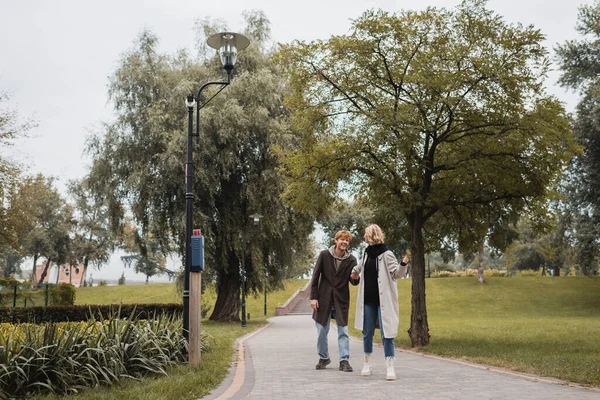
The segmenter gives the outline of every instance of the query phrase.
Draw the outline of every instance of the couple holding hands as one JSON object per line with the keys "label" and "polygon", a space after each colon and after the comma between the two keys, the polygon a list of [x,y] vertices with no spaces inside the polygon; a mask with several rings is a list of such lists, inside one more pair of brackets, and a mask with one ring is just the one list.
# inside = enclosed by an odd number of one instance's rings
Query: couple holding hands
{"label": "couple holding hands", "polygon": [[316,262],[312,278],[310,299],[317,330],[317,350],[319,358],[316,370],[324,369],[330,362],[327,337],[331,318],[336,319],[340,360],[339,371],[352,372],[349,360],[348,316],[350,297],[348,282],[359,287],[356,307],[355,328],[363,331],[364,364],[361,375],[368,376],[372,374],[371,356],[373,349],[373,338],[376,327],[380,328],[386,363],[386,380],[396,380],[394,364],[395,355],[394,338],[397,334],[399,319],[398,294],[396,280],[404,276],[401,266],[406,266],[409,260],[406,256],[400,264],[384,243],[384,234],[378,225],[372,224],[365,229],[364,239],[368,245],[359,263],[347,250],[351,237],[350,232],[343,230],[336,233],[334,246],[321,252]]}

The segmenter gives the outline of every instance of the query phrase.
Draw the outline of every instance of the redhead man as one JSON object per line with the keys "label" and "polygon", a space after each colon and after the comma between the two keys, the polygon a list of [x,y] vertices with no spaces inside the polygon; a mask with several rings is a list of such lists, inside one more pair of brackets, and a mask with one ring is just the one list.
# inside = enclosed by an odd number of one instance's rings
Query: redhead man
{"label": "redhead man", "polygon": [[339,355],[340,360],[339,371],[352,372],[352,368],[349,363],[348,317],[350,298],[348,281],[357,286],[358,280],[350,279],[351,271],[357,264],[356,258],[348,252],[348,246],[351,239],[351,233],[345,230],[341,230],[335,234],[335,245],[320,253],[315,266],[312,278],[310,299],[318,334],[317,345],[319,360],[316,366],[317,371],[323,369],[331,362],[328,350],[328,335],[331,318],[335,318],[337,326]]}

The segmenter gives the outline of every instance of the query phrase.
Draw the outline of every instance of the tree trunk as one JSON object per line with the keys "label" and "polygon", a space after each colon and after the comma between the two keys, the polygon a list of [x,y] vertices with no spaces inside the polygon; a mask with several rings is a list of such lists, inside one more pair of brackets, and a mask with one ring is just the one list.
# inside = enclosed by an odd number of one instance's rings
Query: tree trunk
{"label": "tree trunk", "polygon": [[37,281],[36,270],[36,266],[37,260],[39,257],[36,253],[33,258],[33,267],[31,279],[32,284],[36,286],[36,287],[38,286],[36,282]]}
{"label": "tree trunk", "polygon": [[411,250],[412,254],[412,302],[411,325],[408,331],[411,342],[413,347],[420,347],[429,344],[430,338],[427,317],[425,294],[425,270],[424,247],[422,232],[423,222],[423,213],[421,209],[409,216],[409,225],[411,226],[412,234]]}
{"label": "tree trunk", "polygon": [[478,253],[478,282],[481,284],[485,283],[483,262],[484,256],[484,250],[482,245]]}
{"label": "tree trunk", "polygon": [[43,283],[48,271],[49,266],[51,262],[51,259],[48,259],[45,266],[43,271],[38,282],[38,287]]}
{"label": "tree trunk", "polygon": [[239,322],[240,300],[240,296],[241,292],[240,288],[241,284],[239,276],[226,274],[222,277],[218,286],[218,293],[213,312],[209,319],[214,321],[225,322]]}
{"label": "tree trunk", "polygon": [[85,287],[86,285],[86,277],[89,260],[88,257],[85,257],[83,265],[85,265],[84,266],[81,279],[80,280],[80,287]]}

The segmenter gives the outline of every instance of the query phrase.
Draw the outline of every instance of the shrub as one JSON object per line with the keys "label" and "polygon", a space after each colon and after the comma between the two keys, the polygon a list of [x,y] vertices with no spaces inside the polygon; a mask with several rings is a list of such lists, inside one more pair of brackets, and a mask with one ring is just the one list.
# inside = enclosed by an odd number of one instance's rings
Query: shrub
{"label": "shrub", "polygon": [[[0,325],[0,363],[3,367],[0,371],[0,398],[22,397],[43,392],[51,392],[61,395],[73,394],[85,387],[94,387],[100,384],[110,385],[127,378],[137,378],[149,374],[166,374],[166,368],[176,363],[184,363],[187,358],[187,342],[182,335],[181,318],[177,316],[159,315],[147,320],[140,320],[133,317],[124,319],[118,314],[106,320],[91,319],[85,322],[61,324],[49,323],[42,325],[27,324],[17,325]],[[208,351],[208,335],[202,332],[202,351]]]}
{"label": "shrub", "polygon": [[541,272],[540,271],[532,270],[521,270],[523,271],[519,271],[515,274],[518,276],[529,277],[537,276],[541,276]]}
{"label": "shrub", "polygon": [[[468,270],[454,272],[448,271],[444,271],[432,272],[431,275],[432,278],[455,277],[474,277],[479,275],[477,269],[466,269]],[[484,276],[491,276],[508,277],[509,275],[507,271],[503,270],[484,270]]]}
{"label": "shrub", "polygon": [[100,280],[98,284],[98,286],[107,286],[107,282],[104,280]]}
{"label": "shrub", "polygon": [[458,275],[454,272],[448,271],[440,271],[438,272],[433,272],[431,275],[432,279],[433,278],[454,277]]}
{"label": "shrub", "polygon": [[445,271],[454,272],[455,270],[454,266],[451,264],[443,262],[435,262],[432,269],[432,272],[440,272]]}
{"label": "shrub", "polygon": [[75,302],[76,291],[74,286],[66,283],[62,283],[57,285],[52,286],[49,291],[49,300],[51,305],[73,305]]}
{"label": "shrub", "polygon": [[506,277],[509,276],[507,271],[505,270],[484,270],[484,276],[502,277]]}
{"label": "shrub", "polygon": [[124,275],[124,271],[118,281],[118,285],[125,285],[126,279]]}

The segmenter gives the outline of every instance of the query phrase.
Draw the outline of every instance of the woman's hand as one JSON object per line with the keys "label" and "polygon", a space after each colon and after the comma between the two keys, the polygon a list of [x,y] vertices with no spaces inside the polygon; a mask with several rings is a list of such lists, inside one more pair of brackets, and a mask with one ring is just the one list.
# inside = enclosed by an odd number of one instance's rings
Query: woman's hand
{"label": "woman's hand", "polygon": [[352,273],[350,276],[351,279],[355,280],[359,279],[359,275],[356,273]]}

